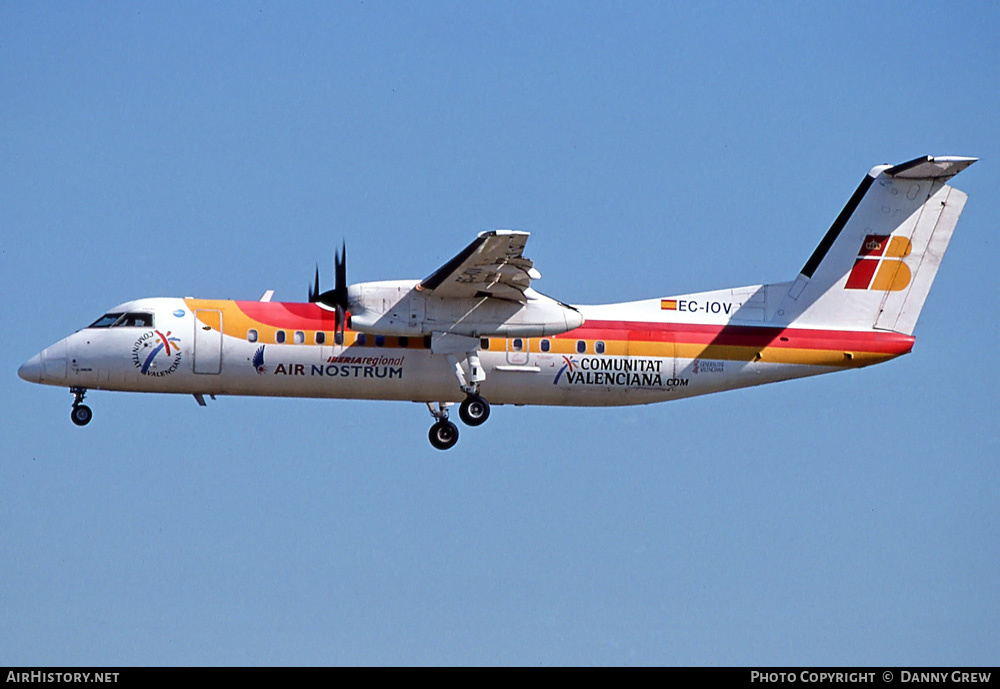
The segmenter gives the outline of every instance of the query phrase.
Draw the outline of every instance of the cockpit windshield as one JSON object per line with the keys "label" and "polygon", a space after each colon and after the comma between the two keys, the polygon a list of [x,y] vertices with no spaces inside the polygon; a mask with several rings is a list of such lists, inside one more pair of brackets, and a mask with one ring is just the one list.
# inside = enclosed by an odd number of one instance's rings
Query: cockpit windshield
{"label": "cockpit windshield", "polygon": [[109,313],[104,315],[87,328],[131,327],[142,327],[149,328],[153,327],[153,316],[149,313],[117,313]]}
{"label": "cockpit windshield", "polygon": [[107,313],[89,326],[89,328],[105,328],[110,327],[124,314],[120,313]]}

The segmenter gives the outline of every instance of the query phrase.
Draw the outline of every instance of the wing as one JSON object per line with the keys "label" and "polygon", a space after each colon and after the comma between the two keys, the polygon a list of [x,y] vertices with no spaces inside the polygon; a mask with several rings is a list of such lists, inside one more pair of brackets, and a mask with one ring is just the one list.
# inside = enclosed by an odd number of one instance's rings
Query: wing
{"label": "wing", "polygon": [[525,292],[530,286],[531,279],[537,279],[541,276],[533,267],[533,262],[522,255],[529,233],[509,230],[495,230],[482,233],[466,248],[443,266],[419,283],[417,289],[444,298],[470,298],[478,296],[488,296],[520,302],[526,302]]}

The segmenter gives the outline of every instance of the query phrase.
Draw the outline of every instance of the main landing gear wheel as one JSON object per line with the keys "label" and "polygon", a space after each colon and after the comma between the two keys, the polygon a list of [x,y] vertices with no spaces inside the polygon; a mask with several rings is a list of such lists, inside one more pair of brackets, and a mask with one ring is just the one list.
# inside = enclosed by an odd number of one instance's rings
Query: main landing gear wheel
{"label": "main landing gear wheel", "polygon": [[85,426],[91,421],[93,414],[92,410],[88,406],[81,404],[74,406],[71,411],[71,419],[74,424],[78,426]]}
{"label": "main landing gear wheel", "polygon": [[459,410],[459,414],[462,421],[467,425],[471,427],[475,427],[481,425],[489,418],[490,412],[490,405],[485,399],[477,395],[469,395],[461,404]]}
{"label": "main landing gear wheel", "polygon": [[440,450],[446,450],[451,448],[457,443],[459,435],[458,429],[456,425],[450,421],[446,420],[440,420],[432,426],[429,432],[429,440],[433,447]]}

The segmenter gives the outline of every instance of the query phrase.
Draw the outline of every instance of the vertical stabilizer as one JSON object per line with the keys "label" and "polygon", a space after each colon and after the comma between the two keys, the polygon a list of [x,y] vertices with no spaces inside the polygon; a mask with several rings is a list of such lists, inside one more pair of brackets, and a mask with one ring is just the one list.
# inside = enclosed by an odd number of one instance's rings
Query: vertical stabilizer
{"label": "vertical stabilizer", "polygon": [[949,179],[976,161],[975,158],[927,156],[895,166],[877,166],[869,172],[792,284],[778,312],[780,320],[809,326],[864,330],[875,329],[911,334],[965,203],[966,194],[947,185]]}

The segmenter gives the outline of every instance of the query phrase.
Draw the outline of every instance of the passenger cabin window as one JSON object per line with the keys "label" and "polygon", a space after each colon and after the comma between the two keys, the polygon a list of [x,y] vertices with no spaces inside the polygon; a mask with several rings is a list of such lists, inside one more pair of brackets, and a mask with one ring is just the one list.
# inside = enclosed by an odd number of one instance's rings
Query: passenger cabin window
{"label": "passenger cabin window", "polygon": [[586,352],[586,342],[582,340],[578,340],[576,344],[576,353],[582,354]]}
{"label": "passenger cabin window", "polygon": [[315,332],[315,343],[319,345],[324,344],[326,339],[324,332]]}
{"label": "passenger cabin window", "polygon": [[374,342],[376,347],[383,347],[385,344],[385,336],[381,335],[375,335]]}
{"label": "passenger cabin window", "polygon": [[400,336],[398,339],[399,345],[400,347],[405,348],[409,346],[409,337],[405,336]]}
{"label": "passenger cabin window", "polygon": [[595,350],[597,354],[604,354],[606,349],[604,341],[598,341],[595,346]]}
{"label": "passenger cabin window", "polygon": [[551,341],[547,339],[542,339],[540,342],[540,348],[542,352],[549,352],[551,347]]}
{"label": "passenger cabin window", "polygon": [[512,342],[512,351],[522,351],[524,347],[523,340],[520,338],[515,338]]}
{"label": "passenger cabin window", "polygon": [[366,335],[363,333],[359,333],[356,337],[355,344],[359,346],[366,346]]}
{"label": "passenger cabin window", "polygon": [[490,339],[485,337],[480,339],[480,348],[483,350],[489,350],[490,344]]}
{"label": "passenger cabin window", "polygon": [[344,335],[341,331],[336,331],[334,336],[334,340],[336,345],[344,345]]}
{"label": "passenger cabin window", "polygon": [[278,330],[275,334],[275,339],[276,343],[281,344],[285,343],[286,337],[286,333],[282,330]]}
{"label": "passenger cabin window", "polygon": [[294,344],[304,344],[305,340],[305,336],[303,331],[295,331],[293,338]]}
{"label": "passenger cabin window", "polygon": [[247,332],[247,341],[252,343],[258,341],[258,331],[255,329],[249,329]]}

